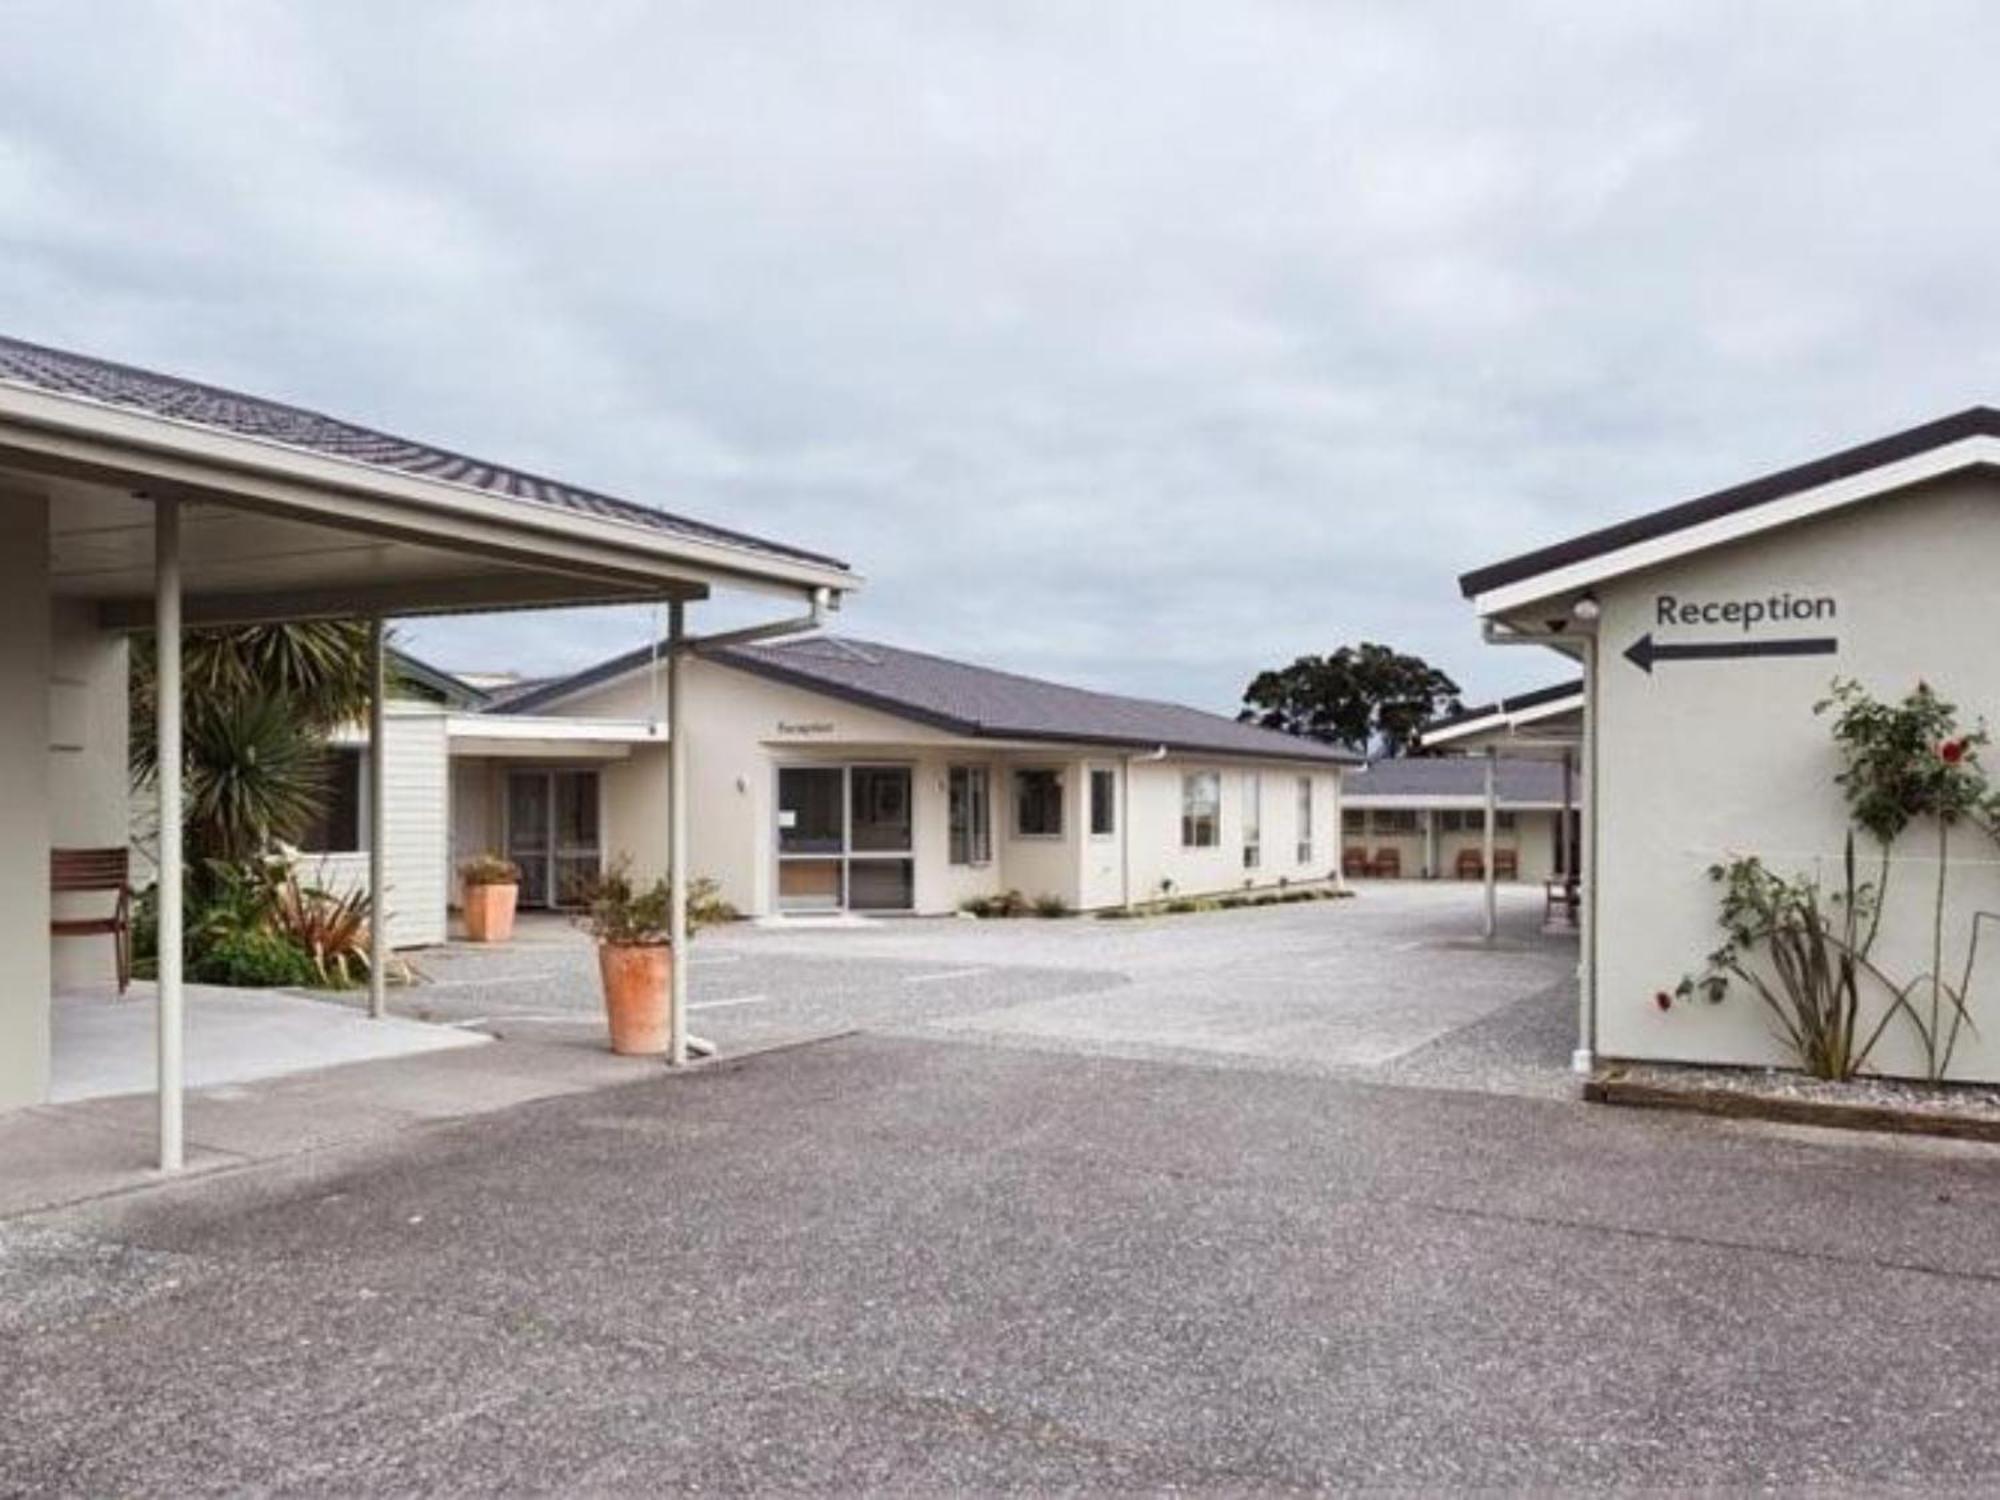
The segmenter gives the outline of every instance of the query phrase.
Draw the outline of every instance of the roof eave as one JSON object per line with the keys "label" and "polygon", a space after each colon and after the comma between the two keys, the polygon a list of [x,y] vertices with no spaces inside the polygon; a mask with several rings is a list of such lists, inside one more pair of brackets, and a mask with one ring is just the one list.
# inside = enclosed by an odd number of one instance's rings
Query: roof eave
{"label": "roof eave", "polygon": [[228,475],[255,475],[337,496],[365,496],[407,513],[415,525],[467,521],[586,543],[680,573],[715,577],[748,588],[794,594],[819,588],[847,594],[861,586],[864,579],[841,564],[726,544],[618,518],[593,515],[453,481],[418,475],[85,397],[0,378],[0,446],[60,462],[88,461],[91,449],[107,468],[163,472],[166,481],[228,493]]}
{"label": "roof eave", "polygon": [[1617,577],[1965,470],[2000,467],[2000,412],[1979,407],[1945,421],[1603,529],[1464,574],[1459,587],[1482,617],[1504,616],[1553,599],[1563,599]]}

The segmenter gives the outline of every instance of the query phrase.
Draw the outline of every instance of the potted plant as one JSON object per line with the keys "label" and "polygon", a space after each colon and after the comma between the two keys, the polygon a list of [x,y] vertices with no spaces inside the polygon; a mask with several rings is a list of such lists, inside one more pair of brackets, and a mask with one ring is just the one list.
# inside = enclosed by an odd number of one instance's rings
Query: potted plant
{"label": "potted plant", "polygon": [[512,936],[521,872],[517,865],[504,857],[487,853],[460,864],[459,873],[463,886],[463,912],[468,938],[475,942],[505,942]]}
{"label": "potted plant", "polygon": [[[673,961],[669,935],[671,886],[662,878],[643,888],[634,882],[622,860],[592,884],[588,905],[576,920],[596,941],[612,1051],[625,1055],[656,1055],[666,1053],[671,1041],[670,993]],[[734,910],[718,899],[715,882],[703,879],[690,883],[687,919],[690,939],[703,928],[733,918]]]}

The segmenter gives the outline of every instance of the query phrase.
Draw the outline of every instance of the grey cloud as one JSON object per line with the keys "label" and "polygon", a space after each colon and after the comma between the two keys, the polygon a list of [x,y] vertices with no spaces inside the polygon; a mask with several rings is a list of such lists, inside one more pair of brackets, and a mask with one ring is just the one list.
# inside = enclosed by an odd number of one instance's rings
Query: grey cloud
{"label": "grey cloud", "polygon": [[[473,5],[300,8],[13,5],[0,76],[0,327],[278,394],[850,557],[872,580],[847,627],[1025,670],[1226,708],[1257,667],[1366,636],[1424,652],[1477,693],[1533,685],[1557,663],[1482,649],[1452,581],[1461,568],[1992,395],[1999,364],[1987,181],[2000,139],[1986,77],[2000,18],[1978,5],[1302,5]],[[448,665],[558,670],[644,639],[643,612],[417,623],[410,642]]]}

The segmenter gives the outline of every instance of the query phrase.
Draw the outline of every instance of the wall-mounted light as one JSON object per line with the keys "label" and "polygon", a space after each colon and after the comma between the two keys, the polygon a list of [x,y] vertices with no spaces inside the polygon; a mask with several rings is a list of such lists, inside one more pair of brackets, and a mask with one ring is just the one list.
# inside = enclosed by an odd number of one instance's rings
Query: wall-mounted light
{"label": "wall-mounted light", "polygon": [[1581,623],[1591,623],[1597,621],[1601,614],[1601,605],[1594,592],[1586,591],[1575,600],[1571,607],[1571,616]]}
{"label": "wall-mounted light", "polygon": [[747,777],[739,774],[735,779],[735,785],[739,794],[747,794],[749,787],[749,783]]}

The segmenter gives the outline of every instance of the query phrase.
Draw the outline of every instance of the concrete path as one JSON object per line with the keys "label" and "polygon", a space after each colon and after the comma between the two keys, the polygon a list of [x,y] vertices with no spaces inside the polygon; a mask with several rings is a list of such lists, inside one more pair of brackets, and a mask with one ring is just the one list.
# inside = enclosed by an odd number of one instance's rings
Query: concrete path
{"label": "concrete path", "polygon": [[818,1493],[1605,1489],[1992,1493],[2000,1462],[2000,1164],[1986,1151],[1909,1149],[1487,1093],[1376,1087],[1334,1077],[905,1038],[855,1037],[470,1121],[0,1229],[0,1493],[66,1494],[795,1491]]}
{"label": "concrete path", "polygon": [[[485,1043],[486,1037],[395,1018],[377,1022],[306,997],[277,992],[193,985],[185,987],[185,1079],[191,1089],[277,1077],[351,1062],[372,1061]],[[58,995],[53,1008],[53,1070],[51,1100],[57,1103],[153,1090],[157,1077],[157,1010],[154,985],[138,981],[123,999],[110,990]]]}

